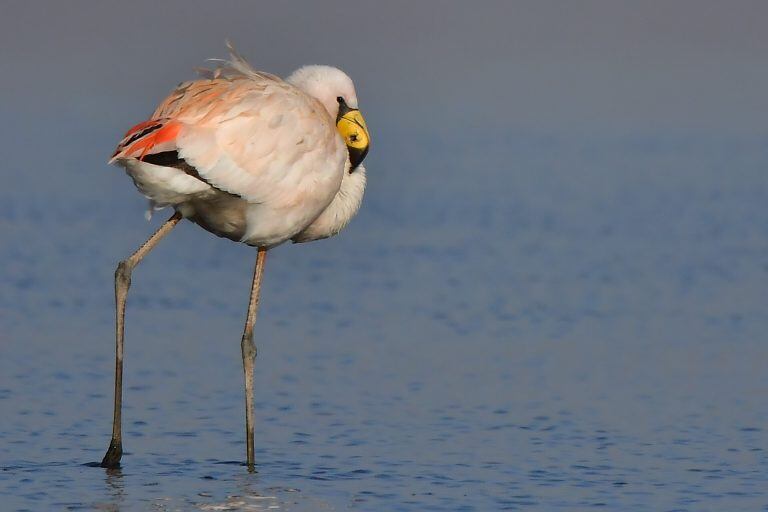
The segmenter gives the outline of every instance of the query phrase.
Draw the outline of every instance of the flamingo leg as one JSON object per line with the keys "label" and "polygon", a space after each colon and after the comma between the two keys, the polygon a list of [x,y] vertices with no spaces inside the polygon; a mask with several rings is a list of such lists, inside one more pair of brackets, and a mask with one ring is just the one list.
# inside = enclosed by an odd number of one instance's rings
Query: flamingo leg
{"label": "flamingo leg", "polygon": [[127,295],[131,282],[131,272],[157,244],[162,239],[175,227],[182,218],[181,214],[176,212],[146,241],[130,256],[118,264],[115,274],[116,322],[116,349],[114,408],[112,436],[109,447],[100,465],[105,468],[114,468],[119,466],[122,455],[121,413],[122,397],[123,353],[125,308]]}
{"label": "flamingo leg", "polygon": [[241,347],[244,373],[246,416],[246,430],[247,464],[249,473],[255,471],[254,442],[254,416],[255,418],[253,383],[254,363],[257,352],[253,337],[253,331],[260,299],[260,289],[263,276],[267,250],[259,247],[254,271],[249,303],[244,330],[241,342]]}

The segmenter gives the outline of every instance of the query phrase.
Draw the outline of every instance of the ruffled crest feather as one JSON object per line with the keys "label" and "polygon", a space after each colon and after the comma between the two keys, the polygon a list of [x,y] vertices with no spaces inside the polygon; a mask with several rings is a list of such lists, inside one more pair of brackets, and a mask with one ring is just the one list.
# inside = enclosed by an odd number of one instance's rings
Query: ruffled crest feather
{"label": "ruffled crest feather", "polygon": [[205,68],[196,68],[195,71],[201,76],[212,80],[220,78],[230,79],[246,77],[279,82],[283,80],[275,75],[261,71],[258,71],[250,65],[246,59],[236,50],[230,40],[226,39],[226,45],[229,51],[229,59],[210,58],[206,61],[217,63],[217,66],[212,70]]}

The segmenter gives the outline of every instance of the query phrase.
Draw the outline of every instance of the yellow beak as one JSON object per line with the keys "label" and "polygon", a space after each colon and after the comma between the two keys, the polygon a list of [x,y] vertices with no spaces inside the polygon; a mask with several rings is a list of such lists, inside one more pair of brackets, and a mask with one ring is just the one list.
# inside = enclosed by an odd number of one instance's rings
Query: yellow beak
{"label": "yellow beak", "polygon": [[350,172],[354,170],[363,160],[368,153],[370,140],[369,135],[365,121],[362,115],[358,109],[349,109],[345,104],[340,106],[339,114],[337,118],[337,129],[346,143],[348,149],[351,166]]}

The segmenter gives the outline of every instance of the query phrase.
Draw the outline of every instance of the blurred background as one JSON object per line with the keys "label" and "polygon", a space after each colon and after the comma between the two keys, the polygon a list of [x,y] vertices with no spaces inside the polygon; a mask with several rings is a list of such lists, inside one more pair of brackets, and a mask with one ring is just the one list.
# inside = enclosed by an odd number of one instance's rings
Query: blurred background
{"label": "blurred background", "polygon": [[[68,2],[4,0],[0,25],[0,493],[7,510],[97,509],[108,510],[499,510],[607,507],[612,510],[767,510],[768,330],[768,93],[768,4],[758,1],[420,2]],[[270,253],[257,333],[257,475],[246,475],[239,342],[255,252],[186,224],[179,227],[135,271],[127,312],[124,468],[109,472],[82,464],[100,460],[109,441],[113,374],[113,272],[118,261],[132,252],[171,213],[159,212],[149,224],[142,217],[147,204],[122,171],[105,163],[126,128],[146,119],[161,99],[209,58],[226,57],[226,37],[257,68],[285,76],[304,63],[336,64],[353,78],[372,137],[366,197],[360,214],[339,237],[313,244],[281,247]]]}

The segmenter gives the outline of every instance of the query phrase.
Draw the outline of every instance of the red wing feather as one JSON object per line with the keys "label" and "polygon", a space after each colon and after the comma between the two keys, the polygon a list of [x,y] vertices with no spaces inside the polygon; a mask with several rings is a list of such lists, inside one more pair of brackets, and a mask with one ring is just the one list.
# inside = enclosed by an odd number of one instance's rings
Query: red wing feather
{"label": "red wing feather", "polygon": [[181,128],[181,123],[167,119],[154,119],[137,124],[128,131],[112,156],[112,160],[119,158],[137,158],[141,160],[148,154],[175,149],[174,142]]}

